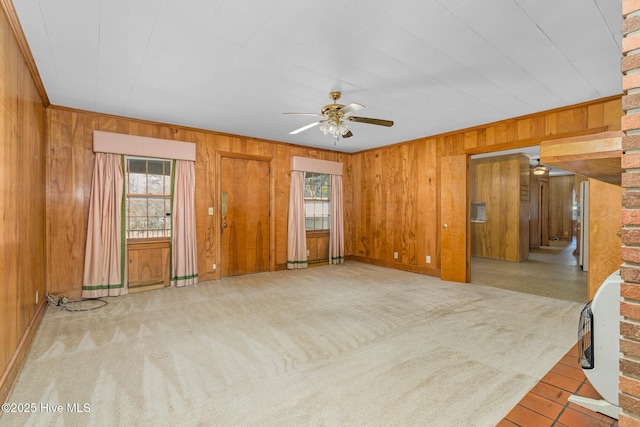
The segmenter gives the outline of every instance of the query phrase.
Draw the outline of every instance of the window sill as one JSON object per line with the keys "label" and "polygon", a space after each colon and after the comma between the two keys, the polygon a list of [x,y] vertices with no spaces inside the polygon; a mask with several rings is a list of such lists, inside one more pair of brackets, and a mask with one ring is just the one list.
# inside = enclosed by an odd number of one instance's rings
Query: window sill
{"label": "window sill", "polygon": [[126,243],[129,250],[132,250],[146,248],[148,249],[164,247],[170,247],[170,238],[153,238],[151,239],[128,239]]}
{"label": "window sill", "polygon": [[306,236],[309,237],[325,237],[330,235],[330,230],[306,230]]}

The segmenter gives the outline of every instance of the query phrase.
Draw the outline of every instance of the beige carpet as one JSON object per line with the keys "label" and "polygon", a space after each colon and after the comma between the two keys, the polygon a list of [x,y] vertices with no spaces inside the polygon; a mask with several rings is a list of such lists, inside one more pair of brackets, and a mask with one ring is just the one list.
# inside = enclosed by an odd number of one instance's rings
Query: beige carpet
{"label": "beige carpet", "polygon": [[[108,299],[108,306],[92,311],[71,313],[50,306],[9,402],[36,403],[37,412],[29,414],[4,413],[0,418],[1,426],[45,425],[50,426],[162,426],[494,426],[575,342],[581,304],[478,285],[448,283],[426,276],[352,262],[344,265],[258,274],[205,283],[189,288],[159,290]],[[41,404],[63,405],[63,413],[46,412]],[[90,412],[72,413],[66,405],[75,403]]]}

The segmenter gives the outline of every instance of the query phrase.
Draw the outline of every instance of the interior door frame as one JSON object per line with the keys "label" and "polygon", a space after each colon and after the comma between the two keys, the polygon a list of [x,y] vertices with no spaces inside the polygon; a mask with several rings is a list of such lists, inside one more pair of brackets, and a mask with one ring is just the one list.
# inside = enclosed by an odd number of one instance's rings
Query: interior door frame
{"label": "interior door frame", "polygon": [[[470,166],[470,156],[466,154],[443,156],[441,160],[441,174],[445,173],[443,163],[450,162],[456,170],[446,172],[459,179],[451,179],[451,188],[444,188],[442,176],[440,182],[440,255],[441,259],[440,270],[440,279],[444,280],[463,283],[469,283],[471,268],[470,261],[471,246],[470,219],[470,193],[471,189]],[[451,202],[449,207],[444,205],[447,200]],[[464,175],[463,182],[461,182],[460,175]]]}
{"label": "interior door frame", "polygon": [[[476,147],[469,149],[465,149],[464,152],[467,156],[469,167],[471,167],[472,157],[473,155],[480,154],[495,153],[506,150],[514,150],[537,146],[540,147],[540,140],[523,140],[505,144],[498,144],[491,146]],[[467,237],[469,248],[467,268],[465,272],[467,276],[467,282],[471,281],[471,261],[470,250],[471,236],[469,232]],[[471,195],[471,180],[470,171],[467,172],[467,203],[470,207]],[[542,218],[539,218],[539,226],[543,227]],[[540,193],[539,197],[541,197],[542,187],[540,187]],[[554,138],[550,136],[549,139]],[[470,224],[470,217],[469,219],[469,226]],[[540,242],[542,246],[542,239]]]}
{"label": "interior door frame", "polygon": [[214,209],[214,230],[215,240],[214,244],[217,263],[220,267],[215,270],[215,280],[222,278],[221,266],[222,248],[222,217],[221,212],[222,190],[222,184],[221,180],[222,172],[222,162],[223,158],[231,158],[245,160],[263,161],[269,163],[269,249],[270,253],[269,260],[269,271],[275,271],[275,189],[274,168],[274,157],[222,151],[216,151],[215,185],[216,193],[214,199],[216,202]]}

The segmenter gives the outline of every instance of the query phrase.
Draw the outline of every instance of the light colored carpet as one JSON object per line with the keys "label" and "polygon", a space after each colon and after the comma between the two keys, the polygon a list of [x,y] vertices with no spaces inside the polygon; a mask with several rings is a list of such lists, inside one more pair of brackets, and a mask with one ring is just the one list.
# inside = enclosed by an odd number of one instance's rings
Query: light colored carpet
{"label": "light colored carpet", "polygon": [[[581,304],[478,285],[448,283],[431,277],[352,262],[341,265],[242,276],[180,289],[165,289],[108,299],[108,306],[92,311],[72,313],[49,307],[9,402],[36,402],[39,410],[30,414],[2,414],[0,426],[46,425],[143,426],[494,426],[575,343]],[[62,414],[40,411],[42,404],[64,405]],[[90,412],[70,413],[67,404],[89,404]]]}
{"label": "light colored carpet", "polygon": [[521,262],[514,262],[483,258],[473,257],[471,263],[471,282],[473,283],[555,298],[586,304],[588,300],[588,272],[582,270],[578,264],[578,257],[572,254],[576,246],[575,238],[572,242],[562,241],[551,241],[548,246],[532,249],[529,254],[528,260]]}

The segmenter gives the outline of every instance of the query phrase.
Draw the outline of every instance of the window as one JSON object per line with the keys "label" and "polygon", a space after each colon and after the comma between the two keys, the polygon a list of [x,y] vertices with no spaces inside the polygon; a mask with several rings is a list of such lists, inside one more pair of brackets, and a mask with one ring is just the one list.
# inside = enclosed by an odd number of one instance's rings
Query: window
{"label": "window", "polygon": [[329,220],[330,186],[330,175],[310,172],[305,172],[305,187],[304,192],[305,218],[306,230],[330,230]]}
{"label": "window", "polygon": [[169,238],[171,234],[171,161],[162,159],[126,157],[126,211],[127,239]]}

